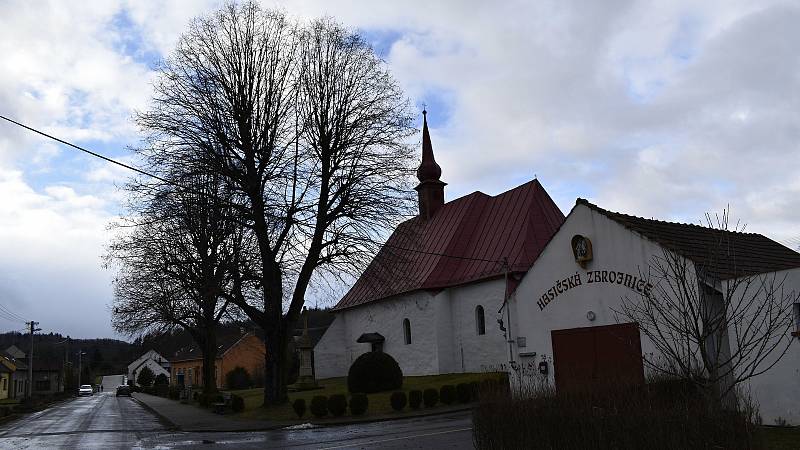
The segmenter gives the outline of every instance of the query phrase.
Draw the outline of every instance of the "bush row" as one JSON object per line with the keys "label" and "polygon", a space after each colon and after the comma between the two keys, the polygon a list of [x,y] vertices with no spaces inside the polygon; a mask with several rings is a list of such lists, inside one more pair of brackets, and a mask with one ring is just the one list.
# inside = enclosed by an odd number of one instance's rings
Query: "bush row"
{"label": "bush row", "polygon": [[[418,409],[424,406],[429,408],[435,406],[440,402],[445,405],[449,405],[457,403],[469,403],[477,400],[480,390],[479,382],[472,382],[453,385],[443,385],[440,389],[430,388],[423,390],[412,390],[407,394],[403,391],[393,392],[390,397],[390,404],[395,411],[402,411],[407,405],[414,409]],[[320,395],[312,398],[310,404],[306,405],[306,400],[301,398],[294,400],[292,406],[298,418],[302,418],[308,410],[315,418],[321,418],[330,415],[334,417],[339,417],[345,414],[349,406],[351,414],[355,416],[364,414],[368,407],[368,398],[366,394],[360,393],[355,393],[350,397],[349,404],[346,396],[342,394],[332,395],[328,397]]]}

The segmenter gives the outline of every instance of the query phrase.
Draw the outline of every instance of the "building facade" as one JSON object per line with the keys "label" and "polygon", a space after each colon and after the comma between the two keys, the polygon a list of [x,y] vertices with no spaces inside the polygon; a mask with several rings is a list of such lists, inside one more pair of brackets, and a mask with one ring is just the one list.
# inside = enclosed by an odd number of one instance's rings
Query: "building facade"
{"label": "building facade", "polygon": [[[265,347],[262,340],[251,332],[242,335],[224,336],[218,338],[218,353],[215,365],[215,371],[216,385],[218,389],[226,388],[226,375],[236,367],[244,367],[252,379],[263,373]],[[171,360],[171,383],[178,386],[197,387],[204,385],[203,374],[203,356],[198,346],[180,350]]]}

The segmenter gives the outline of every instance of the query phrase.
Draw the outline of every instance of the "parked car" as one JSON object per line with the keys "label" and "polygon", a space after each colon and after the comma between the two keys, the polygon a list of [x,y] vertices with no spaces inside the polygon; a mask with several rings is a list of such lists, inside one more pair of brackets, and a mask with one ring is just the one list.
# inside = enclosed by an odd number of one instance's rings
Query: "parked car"
{"label": "parked car", "polygon": [[116,388],[116,396],[129,396],[130,398],[132,390],[130,386],[126,385],[121,385]]}
{"label": "parked car", "polygon": [[92,396],[93,394],[93,387],[90,385],[81,385],[79,389],[78,395],[81,396]]}

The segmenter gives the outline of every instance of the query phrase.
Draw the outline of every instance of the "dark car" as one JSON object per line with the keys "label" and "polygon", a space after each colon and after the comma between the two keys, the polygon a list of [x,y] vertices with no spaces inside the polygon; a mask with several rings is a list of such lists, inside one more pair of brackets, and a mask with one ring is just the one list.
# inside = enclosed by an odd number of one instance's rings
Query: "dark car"
{"label": "dark car", "polygon": [[116,396],[131,396],[131,387],[126,385],[121,385],[116,388]]}

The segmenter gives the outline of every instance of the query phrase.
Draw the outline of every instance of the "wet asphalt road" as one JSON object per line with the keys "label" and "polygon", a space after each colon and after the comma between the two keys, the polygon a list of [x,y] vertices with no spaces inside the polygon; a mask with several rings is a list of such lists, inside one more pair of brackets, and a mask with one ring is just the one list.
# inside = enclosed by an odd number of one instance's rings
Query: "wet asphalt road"
{"label": "wet asphalt road", "polygon": [[80,449],[118,449],[141,448],[175,449],[198,448],[208,449],[219,448],[239,449],[254,448],[325,449],[473,449],[470,414],[466,412],[404,420],[332,427],[300,428],[255,432],[202,433],[173,431],[156,416],[133,399],[126,397],[115,397],[111,392],[72,400],[0,426],[0,448],[27,449],[57,448]]}

